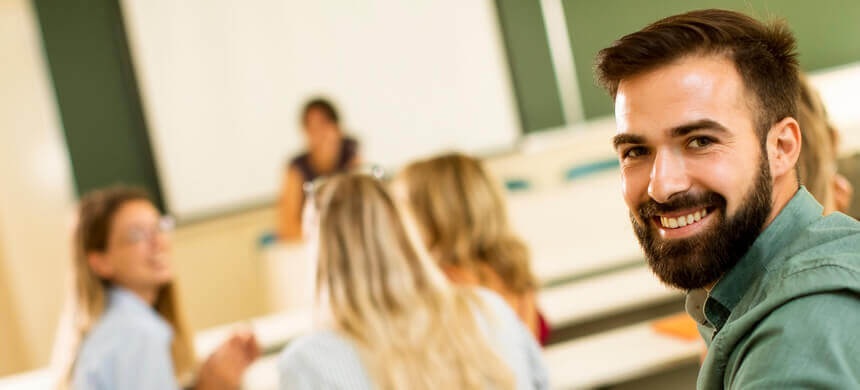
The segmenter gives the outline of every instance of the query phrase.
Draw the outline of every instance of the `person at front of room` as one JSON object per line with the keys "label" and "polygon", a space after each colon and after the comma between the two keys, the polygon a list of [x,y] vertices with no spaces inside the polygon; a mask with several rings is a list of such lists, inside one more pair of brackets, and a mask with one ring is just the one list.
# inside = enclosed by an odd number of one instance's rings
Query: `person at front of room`
{"label": "person at front of room", "polygon": [[57,347],[55,361],[59,366],[59,388],[75,390],[124,390],[179,389],[181,385],[193,384],[195,390],[238,390],[244,370],[260,354],[254,335],[240,331],[219,347],[195,374],[195,356],[191,337],[186,329],[177,299],[170,253],[170,240],[165,231],[169,226],[143,191],[125,187],[114,187],[89,193],[81,199],[75,238],[73,305],[69,322],[68,345]]}
{"label": "person at front of room", "polygon": [[795,166],[801,147],[801,130],[797,121],[798,69],[793,36],[783,23],[765,24],[739,13],[719,10],[702,10],[668,17],[624,37],[598,53],[597,76],[614,99],[617,128],[614,144],[621,163],[622,192],[629,208],[633,227],[653,271],[664,283],[688,291],[687,310],[700,324],[700,332],[710,347],[698,377],[699,389],[860,388],[860,237],[860,223],[838,212],[822,217],[822,206],[799,184]]}
{"label": "person at front of room", "polygon": [[410,229],[384,184],[374,176],[353,173],[332,176],[308,193],[304,219],[310,252],[316,261],[316,312],[321,328],[290,343],[279,357],[280,390],[320,389],[406,389],[423,390],[450,389],[548,389],[547,374],[538,344],[501,297],[488,290],[450,284],[420,244],[414,228]]}
{"label": "person at front of room", "polygon": [[304,197],[303,184],[311,182],[320,176],[343,172],[359,164],[358,143],[355,139],[345,136],[342,131],[337,110],[331,102],[322,98],[315,98],[306,103],[301,113],[301,122],[309,151],[294,158],[290,163],[286,172],[279,202],[279,216],[278,231],[281,241],[295,241],[302,238],[302,225],[301,220]]}

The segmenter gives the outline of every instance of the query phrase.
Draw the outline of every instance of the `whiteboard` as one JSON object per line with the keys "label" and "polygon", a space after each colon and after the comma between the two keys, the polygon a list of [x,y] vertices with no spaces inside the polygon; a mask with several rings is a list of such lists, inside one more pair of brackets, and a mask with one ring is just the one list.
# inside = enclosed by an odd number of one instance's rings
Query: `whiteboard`
{"label": "whiteboard", "polygon": [[417,157],[452,148],[469,152],[511,147],[519,135],[519,121],[493,0],[468,1],[450,0],[405,1],[401,0],[254,0],[122,0],[122,6],[160,181],[169,211],[181,219],[209,215],[247,205],[270,201],[278,194],[288,158],[304,149],[304,141],[299,122],[299,110],[309,96],[321,94],[329,97],[338,105],[345,130],[360,140],[363,160],[395,167]]}

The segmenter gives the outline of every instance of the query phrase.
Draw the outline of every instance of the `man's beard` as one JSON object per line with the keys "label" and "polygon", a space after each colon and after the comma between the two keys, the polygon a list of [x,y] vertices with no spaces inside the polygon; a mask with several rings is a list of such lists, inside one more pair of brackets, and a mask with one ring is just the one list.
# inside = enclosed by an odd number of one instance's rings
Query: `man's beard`
{"label": "man's beard", "polygon": [[[658,203],[651,199],[639,206],[638,215],[646,225],[642,225],[631,215],[634,230],[645,253],[649,265],[655,274],[666,284],[685,290],[702,288],[715,282],[733,267],[745,255],[760,233],[772,209],[771,198],[772,186],[767,159],[762,155],[758,177],[740,207],[733,216],[727,216],[725,197],[711,191],[700,195],[684,194],[663,204]],[[657,215],[685,209],[698,208],[708,207],[708,216],[717,210],[721,211],[711,216],[719,218],[710,228],[689,238],[675,239],[662,239],[651,221]]]}

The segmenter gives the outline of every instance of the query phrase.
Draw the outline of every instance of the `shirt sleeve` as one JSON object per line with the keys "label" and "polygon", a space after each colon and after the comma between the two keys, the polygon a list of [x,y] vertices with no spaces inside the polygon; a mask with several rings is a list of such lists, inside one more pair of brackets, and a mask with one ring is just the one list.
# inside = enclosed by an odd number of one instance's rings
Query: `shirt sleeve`
{"label": "shirt sleeve", "polygon": [[520,333],[523,340],[523,347],[529,369],[529,372],[531,376],[530,380],[533,389],[540,390],[549,389],[549,376],[546,365],[543,359],[541,349],[531,332],[526,328],[524,324],[519,323]]}
{"label": "shirt sleeve", "polygon": [[323,384],[317,380],[319,376],[316,374],[314,368],[301,357],[301,353],[294,351],[285,354],[280,357],[278,366],[279,376],[279,390],[307,390],[324,388]]}
{"label": "shirt sleeve", "polygon": [[168,389],[175,390],[179,388],[175,376],[170,348],[170,343],[164,343],[142,337],[138,337],[123,342],[128,344],[118,355],[116,360],[117,370],[117,389],[139,390],[150,389]]}
{"label": "shirt sleeve", "polygon": [[726,383],[730,389],[806,389],[810,388],[831,389],[860,388],[860,333],[856,330],[860,321],[860,295],[848,292],[838,292],[805,296],[786,303],[766,317],[751,335],[743,350],[734,352],[739,356],[736,361],[729,360]]}
{"label": "shirt sleeve", "polygon": [[[526,376],[526,385],[528,389],[542,390],[549,389],[549,376],[540,347],[533,334],[504,300],[492,291],[485,289],[477,289],[479,294],[498,317],[504,330],[496,335],[510,345],[500,347],[509,349],[507,359],[515,359],[507,362],[521,367],[512,367],[515,373]],[[524,386],[521,378],[519,388]]]}
{"label": "shirt sleeve", "polygon": [[178,390],[178,384],[175,377],[169,343],[164,343],[141,334],[134,334],[122,340],[115,340],[117,344],[108,355],[105,355],[103,360],[89,364],[82,368],[82,372],[74,378],[74,389],[103,390],[113,389],[134,390],[164,389],[169,390]]}

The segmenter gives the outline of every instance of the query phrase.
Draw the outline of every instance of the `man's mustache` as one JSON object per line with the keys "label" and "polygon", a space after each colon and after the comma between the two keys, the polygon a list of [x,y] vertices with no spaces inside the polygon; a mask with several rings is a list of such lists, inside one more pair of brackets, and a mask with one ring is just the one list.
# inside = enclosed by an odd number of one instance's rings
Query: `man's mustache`
{"label": "man's mustache", "polygon": [[709,207],[716,207],[721,208],[725,206],[726,202],[724,197],[714,192],[709,191],[702,194],[682,194],[671,197],[667,203],[659,203],[651,199],[640,204],[638,208],[638,214],[644,221],[661,214],[666,214],[685,209]]}

